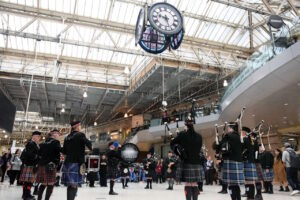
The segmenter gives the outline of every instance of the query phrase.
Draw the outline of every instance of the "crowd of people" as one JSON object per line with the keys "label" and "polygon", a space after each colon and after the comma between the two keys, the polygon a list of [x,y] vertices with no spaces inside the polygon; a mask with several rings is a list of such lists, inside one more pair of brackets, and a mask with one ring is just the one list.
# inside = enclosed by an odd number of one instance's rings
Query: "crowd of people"
{"label": "crowd of people", "polygon": [[[40,144],[41,133],[37,131],[33,132],[31,140],[27,143],[22,153],[19,148],[12,155],[10,151],[3,154],[0,160],[1,168],[1,182],[5,181],[5,175],[9,176],[9,184],[22,186],[23,190],[22,198],[26,200],[35,200],[34,194],[40,200],[45,196],[45,200],[49,200],[55,185],[59,187],[59,180],[67,189],[67,200],[74,200],[81,185],[86,182],[91,187],[95,187],[95,182],[99,181],[100,187],[109,187],[109,195],[119,195],[114,190],[115,182],[121,182],[123,190],[129,187],[129,183],[140,182],[145,182],[145,189],[149,190],[154,189],[153,182],[157,184],[167,183],[166,190],[173,190],[175,184],[185,183],[184,189],[187,200],[197,200],[200,193],[203,189],[203,184],[210,185],[219,183],[222,187],[221,194],[229,194],[233,200],[239,200],[243,197],[247,197],[247,200],[263,200],[263,193],[274,194],[273,184],[278,184],[280,192],[289,192],[291,187],[292,191],[291,195],[295,195],[300,193],[298,174],[299,167],[292,161],[296,159],[296,154],[290,143],[284,143],[284,152],[277,148],[274,152],[266,151],[263,144],[259,144],[257,133],[244,126],[240,135],[237,122],[232,122],[228,124],[227,132],[222,139],[214,144],[216,162],[209,156],[205,156],[202,149],[202,139],[201,134],[196,133],[193,127],[194,120],[189,119],[185,122],[186,126],[185,131],[180,132],[177,137],[173,138],[170,143],[171,148],[166,158],[156,158],[153,147],[141,162],[129,163],[121,159],[121,145],[117,142],[110,142],[106,153],[100,155],[100,170],[87,173],[85,161],[85,147],[92,151],[92,144],[81,131],[80,121],[71,122],[72,131],[65,138],[62,148],[59,141],[60,133],[55,129],[48,134],[45,141]],[[245,186],[245,194],[241,194],[241,186]],[[32,196],[31,187],[35,188]],[[58,172],[62,173],[61,178]]]}

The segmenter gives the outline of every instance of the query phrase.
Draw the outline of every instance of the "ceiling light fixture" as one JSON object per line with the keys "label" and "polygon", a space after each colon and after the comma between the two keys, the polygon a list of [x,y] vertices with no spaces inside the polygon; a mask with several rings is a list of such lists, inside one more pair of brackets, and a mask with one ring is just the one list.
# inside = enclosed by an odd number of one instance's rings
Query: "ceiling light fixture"
{"label": "ceiling light fixture", "polygon": [[95,120],[94,125],[95,126],[97,126],[97,122]]}
{"label": "ceiling light fixture", "polygon": [[288,103],[285,103],[284,106],[288,106]]}
{"label": "ceiling light fixture", "polygon": [[289,141],[294,141],[296,139],[293,138],[289,138]]}
{"label": "ceiling light fixture", "polygon": [[124,115],[124,118],[127,118],[128,116],[128,114],[126,112]]}
{"label": "ceiling light fixture", "polygon": [[126,66],[124,70],[124,72],[125,74],[129,74],[130,72],[128,67]]}
{"label": "ceiling light fixture", "polygon": [[3,129],[3,133],[6,133],[5,129],[4,131]]}
{"label": "ceiling light fixture", "polygon": [[63,113],[65,113],[65,108],[62,108],[61,111]]}
{"label": "ceiling light fixture", "polygon": [[252,117],[255,117],[255,114],[253,114]]}
{"label": "ceiling light fixture", "polygon": [[227,80],[224,80],[223,85],[225,87],[229,86],[228,85],[228,84]]}
{"label": "ceiling light fixture", "polygon": [[283,119],[287,119],[286,115],[285,117],[284,115]]}
{"label": "ceiling light fixture", "polygon": [[89,97],[88,96],[86,91],[84,91],[83,96],[85,98]]}
{"label": "ceiling light fixture", "polygon": [[37,124],[35,127],[36,131],[38,128]]}
{"label": "ceiling light fixture", "polygon": [[8,138],[8,135],[5,135],[4,138]]}

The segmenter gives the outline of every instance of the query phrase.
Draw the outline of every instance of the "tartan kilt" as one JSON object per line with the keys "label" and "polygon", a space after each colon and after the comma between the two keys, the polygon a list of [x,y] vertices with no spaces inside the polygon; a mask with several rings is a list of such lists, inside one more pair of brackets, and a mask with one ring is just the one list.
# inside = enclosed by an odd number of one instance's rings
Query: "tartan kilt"
{"label": "tartan kilt", "polygon": [[224,160],[223,166],[222,181],[230,186],[239,185],[243,185],[245,184],[244,175],[244,167],[242,162],[238,162],[230,160]]}
{"label": "tartan kilt", "polygon": [[117,167],[109,166],[107,169],[107,179],[115,179],[118,177],[119,171],[118,173],[118,168]]}
{"label": "tartan kilt", "polygon": [[205,176],[204,175],[203,167],[199,164],[185,164],[183,165],[182,174],[182,181],[185,182],[189,183],[198,182],[202,182]]}
{"label": "tartan kilt", "polygon": [[256,167],[255,163],[252,163],[244,162],[244,172],[245,182],[249,184],[252,183],[250,184],[255,184],[255,183],[258,179],[257,174]]}
{"label": "tartan kilt", "polygon": [[38,183],[40,183],[44,185],[52,185],[56,183],[56,169],[49,171],[47,171],[45,166],[40,165],[38,169],[36,181]]}
{"label": "tartan kilt", "polygon": [[260,182],[264,180],[263,177],[263,172],[262,167],[260,163],[255,163],[256,167],[257,175],[257,182]]}
{"label": "tartan kilt", "polygon": [[34,183],[35,181],[35,179],[34,166],[24,166],[22,169],[19,181],[21,182],[25,182]]}
{"label": "tartan kilt", "polygon": [[63,166],[62,170],[62,174],[61,183],[66,186],[76,185],[79,186],[82,184],[82,176],[79,172],[80,168],[80,164],[78,163],[64,163]]}
{"label": "tartan kilt", "polygon": [[274,177],[274,174],[273,169],[270,169],[268,173],[267,174],[266,169],[263,169],[263,181],[268,182],[272,182]]}
{"label": "tartan kilt", "polygon": [[176,168],[176,181],[180,182],[182,178],[182,164],[178,164]]}

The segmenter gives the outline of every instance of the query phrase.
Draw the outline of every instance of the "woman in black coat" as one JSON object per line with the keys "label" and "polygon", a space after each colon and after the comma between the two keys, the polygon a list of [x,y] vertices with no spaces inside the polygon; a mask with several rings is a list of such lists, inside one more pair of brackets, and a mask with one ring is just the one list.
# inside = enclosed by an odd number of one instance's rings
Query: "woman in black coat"
{"label": "woman in black coat", "polygon": [[100,186],[103,187],[107,187],[107,159],[105,154],[103,154],[100,160]]}
{"label": "woman in black coat", "polygon": [[40,145],[39,158],[40,156],[39,164],[36,182],[41,184],[38,191],[38,200],[41,200],[45,189],[47,187],[46,193],[45,200],[49,200],[51,195],[53,191],[54,185],[56,182],[56,169],[59,164],[60,160],[60,155],[61,147],[60,143],[58,139],[60,134],[58,130],[54,129],[56,130],[52,130],[48,135],[48,138],[41,144]]}

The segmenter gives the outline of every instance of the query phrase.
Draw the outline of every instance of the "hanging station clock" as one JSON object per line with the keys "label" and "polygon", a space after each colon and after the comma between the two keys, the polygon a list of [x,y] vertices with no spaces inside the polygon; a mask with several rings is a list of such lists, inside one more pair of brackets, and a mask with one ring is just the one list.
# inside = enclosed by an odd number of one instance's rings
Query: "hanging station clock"
{"label": "hanging station clock", "polygon": [[183,26],[183,19],[181,13],[175,7],[170,4],[166,3],[157,3],[150,7],[148,14],[148,18],[150,23],[153,28],[162,33],[168,36],[174,35],[179,33]]}
{"label": "hanging station clock", "polygon": [[182,41],[184,36],[183,23],[183,18],[180,12],[173,6],[167,3],[156,3],[151,6],[145,5],[140,11],[138,17],[136,25],[135,34],[135,45],[139,44],[143,50],[149,53],[156,54],[161,53],[169,47],[174,50],[178,49]]}
{"label": "hanging station clock", "polygon": [[143,33],[145,30],[145,10],[146,9],[142,8],[139,13],[136,25],[135,34],[135,45],[137,45],[140,41],[143,35]]}

